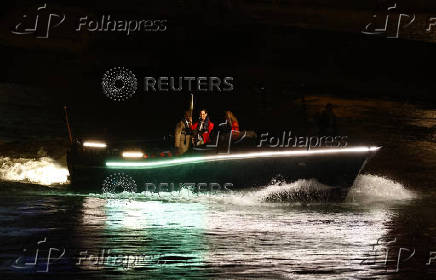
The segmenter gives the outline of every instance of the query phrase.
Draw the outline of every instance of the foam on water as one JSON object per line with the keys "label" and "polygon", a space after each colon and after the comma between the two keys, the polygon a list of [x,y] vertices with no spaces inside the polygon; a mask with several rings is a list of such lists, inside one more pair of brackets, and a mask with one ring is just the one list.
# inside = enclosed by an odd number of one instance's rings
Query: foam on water
{"label": "foam on water", "polygon": [[[92,196],[114,199],[138,199],[153,200],[171,202],[187,202],[214,203],[245,206],[264,205],[276,205],[282,203],[314,203],[328,201],[328,191],[330,186],[324,185],[313,179],[308,180],[302,179],[291,183],[285,183],[278,181],[274,181],[268,186],[249,190],[235,191],[229,191],[196,193],[188,189],[183,189],[179,191],[155,193],[146,192],[138,193],[133,193],[127,192],[117,193],[89,194]],[[358,176],[347,197],[345,202],[367,203],[383,201],[383,202],[407,200],[415,198],[416,194],[411,191],[406,189],[403,185],[390,179],[374,175],[367,174]]]}
{"label": "foam on water", "polygon": [[353,186],[348,194],[347,201],[375,202],[382,201],[390,201],[407,200],[411,199],[416,198],[417,194],[410,190],[400,183],[385,177],[368,174],[364,174],[358,176],[355,181]]}
{"label": "foam on water", "polygon": [[[279,180],[273,180],[269,185],[240,191],[231,191],[205,192],[197,193],[189,189],[170,192],[152,193],[148,192],[136,193],[126,192],[114,194],[109,193],[89,195],[108,198],[156,200],[172,202],[198,202],[205,203],[210,202],[239,205],[252,205],[278,203],[308,203],[328,201],[328,190],[332,187],[324,185],[313,179],[301,179],[291,183],[285,183]],[[68,179],[69,171],[50,157],[28,158],[20,158],[0,157],[0,180],[27,183],[50,186],[70,183]],[[361,203],[406,200],[415,198],[416,194],[400,183],[385,177],[368,174],[362,174],[357,177],[345,201]]]}
{"label": "foam on water", "polygon": [[67,169],[58,163],[53,159],[49,157],[42,157],[34,159],[24,158],[20,158],[0,157],[0,180],[38,184],[46,186],[68,183],[68,177],[69,173]]}
{"label": "foam on water", "polygon": [[[314,179],[307,180],[302,179],[291,183],[278,183],[272,184],[262,189],[244,194],[240,199],[246,200],[244,203],[252,204],[261,202],[265,203],[272,202],[321,202],[328,199],[328,192],[329,186],[320,183]],[[353,202],[362,203],[399,201],[412,199],[416,197],[415,193],[407,189],[400,183],[384,177],[368,174],[361,174],[356,179],[350,190],[345,202]],[[235,201],[235,197],[231,197],[229,201]]]}

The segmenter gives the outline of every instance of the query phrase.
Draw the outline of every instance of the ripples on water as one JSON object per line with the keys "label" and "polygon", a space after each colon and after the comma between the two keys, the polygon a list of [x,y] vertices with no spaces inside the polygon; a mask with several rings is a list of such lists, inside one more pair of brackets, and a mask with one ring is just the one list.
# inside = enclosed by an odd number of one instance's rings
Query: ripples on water
{"label": "ripples on water", "polygon": [[[30,194],[11,194],[2,198],[0,217],[3,250],[1,258],[3,264],[1,270],[11,277],[27,271],[33,273],[38,269],[45,269],[44,262],[35,268],[14,264],[13,260],[23,255],[31,260],[36,248],[36,242],[46,238],[46,243],[40,243],[47,254],[48,246],[66,250],[65,257],[50,267],[50,272],[78,273],[85,277],[106,277],[116,279],[157,278],[202,278],[243,279],[249,278],[274,279],[311,279],[321,276],[331,279],[361,277],[386,276],[385,271],[380,265],[361,265],[371,251],[371,245],[388,235],[390,230],[389,224],[395,215],[395,208],[416,198],[415,194],[407,190],[400,184],[385,178],[372,175],[360,175],[345,203],[334,204],[312,203],[300,203],[288,199],[296,192],[317,190],[324,187],[313,180],[300,180],[291,184],[276,183],[260,189],[217,194],[196,194],[186,190],[175,193],[152,194],[148,193],[92,194],[79,194],[63,189],[40,191]],[[76,265],[80,257],[83,258],[80,265]],[[102,254],[107,258],[96,258]]]}

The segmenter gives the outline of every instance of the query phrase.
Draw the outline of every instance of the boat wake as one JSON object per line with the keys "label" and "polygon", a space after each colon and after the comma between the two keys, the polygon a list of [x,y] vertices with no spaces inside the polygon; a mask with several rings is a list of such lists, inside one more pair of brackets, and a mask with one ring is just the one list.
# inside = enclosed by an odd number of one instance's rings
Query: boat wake
{"label": "boat wake", "polygon": [[285,183],[278,181],[257,192],[256,195],[259,201],[266,202],[300,202],[305,203],[315,201],[319,202],[328,201],[330,196],[329,193],[330,187],[326,185],[320,183],[315,179],[305,180],[307,179],[301,179],[291,183]]}
{"label": "boat wake", "polygon": [[407,189],[404,185],[391,179],[379,176],[368,174],[364,174],[357,177],[352,188],[351,188],[346,201],[351,202],[355,201],[358,202],[374,202],[389,201],[408,200],[416,198],[417,194],[412,191]]}
{"label": "boat wake", "polygon": [[[311,203],[328,201],[330,186],[324,185],[313,179],[301,179],[289,184],[276,178],[267,186],[238,191],[232,190],[199,193],[190,189],[186,189],[170,192],[153,193],[149,192],[135,193],[129,192],[115,193],[92,193],[88,195],[107,198],[122,199],[138,199],[183,202],[214,202],[235,205],[250,205],[286,203]],[[68,169],[49,157],[29,158],[20,158],[0,157],[0,180],[14,182],[36,184],[44,186],[64,185],[69,183],[68,178]],[[416,194],[400,183],[384,177],[368,174],[362,174],[357,177],[345,201],[349,203],[365,203],[407,200],[415,198]]]}
{"label": "boat wake", "polygon": [[[149,200],[172,202],[218,203],[219,204],[247,206],[266,205],[294,204],[298,205],[317,204],[329,201],[329,190],[331,187],[320,183],[314,179],[307,180],[302,179],[291,183],[284,183],[279,180],[274,180],[268,186],[249,190],[219,192],[209,193],[211,192],[197,193],[187,189],[183,189],[178,191],[170,192],[153,193],[147,192],[137,193],[125,192],[117,193],[89,194],[100,198],[117,199]],[[387,178],[369,174],[358,176],[344,203],[358,203],[391,202],[409,200],[415,198],[416,194],[411,191],[406,189],[403,185]]]}
{"label": "boat wake", "polygon": [[[369,174],[361,174],[356,179],[345,200],[346,203],[365,203],[380,202],[399,201],[412,199],[416,197],[415,193],[405,188],[402,184],[387,178]],[[299,180],[290,184],[277,184],[271,185],[255,193],[255,197],[260,201],[265,202],[304,202],[302,203],[328,201],[329,197],[329,186],[321,184],[315,179],[309,180]]]}
{"label": "boat wake", "polygon": [[[236,192],[213,199],[219,199],[223,203],[250,205],[286,203],[297,204],[299,205],[312,203],[317,204],[329,201],[330,195],[329,189],[332,187],[322,184],[314,179],[307,180],[303,179],[290,183],[283,183],[279,181],[275,181],[271,184],[263,188],[257,190]],[[377,202],[392,202],[409,200],[416,198],[416,194],[409,190],[399,183],[387,178],[369,174],[362,174],[357,177],[344,202],[347,203],[360,203],[365,204]]]}
{"label": "boat wake", "polygon": [[36,184],[48,186],[63,184],[68,183],[68,177],[69,173],[67,169],[59,164],[53,159],[49,157],[42,157],[33,159],[25,158],[20,158],[0,157],[0,180],[7,181]]}

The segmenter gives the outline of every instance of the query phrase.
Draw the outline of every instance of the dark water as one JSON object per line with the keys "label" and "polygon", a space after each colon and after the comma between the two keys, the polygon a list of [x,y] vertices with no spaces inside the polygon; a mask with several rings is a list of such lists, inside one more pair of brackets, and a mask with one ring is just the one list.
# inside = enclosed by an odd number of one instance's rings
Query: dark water
{"label": "dark water", "polygon": [[114,279],[312,279],[316,278],[331,279],[435,279],[436,273],[436,232],[435,171],[436,149],[434,139],[435,111],[410,105],[381,101],[375,105],[364,100],[344,100],[315,97],[307,99],[309,110],[317,111],[325,102],[333,102],[342,131],[357,143],[364,142],[384,146],[357,179],[345,203],[301,203],[288,200],[268,202],[270,197],[292,197],[293,193],[316,184],[310,180],[301,180],[291,184],[271,184],[263,188],[218,194],[196,194],[186,191],[158,195],[125,193],[113,195],[72,192],[66,179],[68,174],[60,159],[54,160],[41,153],[33,158],[4,156],[0,158],[0,269],[1,279],[93,278]]}
{"label": "dark water", "polygon": [[[3,194],[0,212],[1,232],[1,271],[7,278],[48,277],[74,274],[79,277],[87,277],[119,279],[153,278],[158,279],[202,278],[242,279],[251,278],[274,279],[311,279],[315,277],[336,278],[406,277],[411,274],[432,277],[436,271],[436,265],[426,266],[428,255],[435,245],[436,224],[432,215],[436,207],[430,196],[423,196],[409,191],[397,183],[374,175],[361,175],[346,203],[330,204],[267,203],[264,199],[271,193],[292,191],[306,182],[277,186],[270,186],[265,189],[218,195],[196,195],[189,192],[156,196],[141,194],[123,194],[107,196],[100,194],[81,195],[63,190],[32,190]],[[416,255],[408,261],[404,261],[410,252],[404,251],[397,270],[398,249],[403,248],[416,249]],[[385,266],[383,250],[385,246],[391,249]],[[35,254],[39,247],[39,255],[35,266]],[[47,259],[52,247],[51,259]]]}

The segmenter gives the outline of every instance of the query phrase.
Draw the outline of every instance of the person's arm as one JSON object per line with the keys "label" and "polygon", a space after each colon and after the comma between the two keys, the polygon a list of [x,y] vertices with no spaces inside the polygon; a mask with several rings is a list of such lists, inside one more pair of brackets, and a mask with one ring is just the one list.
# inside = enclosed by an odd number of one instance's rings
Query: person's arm
{"label": "person's arm", "polygon": [[209,121],[207,124],[207,127],[205,133],[204,131],[202,135],[204,142],[204,143],[208,143],[210,139],[210,134],[214,127],[214,124],[213,123]]}

